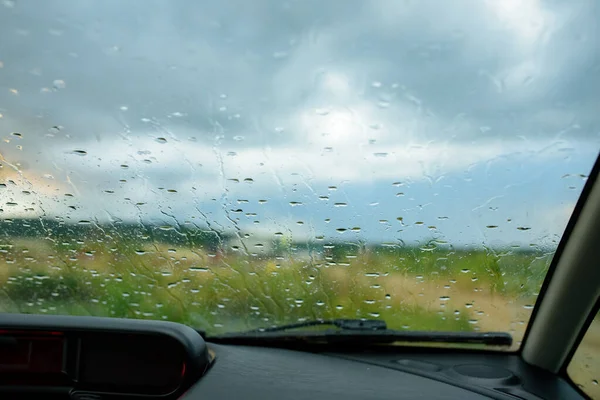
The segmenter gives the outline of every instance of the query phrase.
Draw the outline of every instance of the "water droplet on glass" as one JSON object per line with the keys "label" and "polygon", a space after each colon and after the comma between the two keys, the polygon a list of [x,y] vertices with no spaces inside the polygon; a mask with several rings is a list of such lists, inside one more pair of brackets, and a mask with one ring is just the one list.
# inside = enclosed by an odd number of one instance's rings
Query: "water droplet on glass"
{"label": "water droplet on glass", "polygon": [[196,272],[209,272],[209,269],[205,267],[191,266],[189,267],[189,271]]}
{"label": "water droplet on glass", "polygon": [[162,144],[167,143],[167,139],[163,137],[158,137],[160,138],[156,138],[155,141]]}
{"label": "water droplet on glass", "polygon": [[80,156],[84,156],[87,155],[87,152],[83,150],[73,150],[72,153],[73,154]]}
{"label": "water droplet on glass", "polygon": [[63,89],[66,87],[66,83],[64,80],[60,79],[57,79],[53,81],[53,88],[57,90],[62,89]]}

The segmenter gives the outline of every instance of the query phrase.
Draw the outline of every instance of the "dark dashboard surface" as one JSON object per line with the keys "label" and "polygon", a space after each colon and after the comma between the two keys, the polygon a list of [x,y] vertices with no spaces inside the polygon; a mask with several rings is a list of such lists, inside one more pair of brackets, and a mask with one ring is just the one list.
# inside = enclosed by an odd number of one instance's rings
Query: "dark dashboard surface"
{"label": "dark dashboard surface", "polygon": [[186,393],[185,400],[227,398],[264,399],[309,399],[314,400],[338,398],[353,399],[536,399],[544,398],[581,399],[580,395],[565,382],[522,363],[518,357],[503,354],[493,355],[482,353],[421,353],[400,348],[394,352],[341,354],[319,354],[271,348],[215,345],[209,344],[217,355],[217,360],[209,372]]}
{"label": "dark dashboard surface", "polygon": [[109,318],[0,314],[0,398],[20,399],[41,398],[63,400],[80,399],[166,399],[291,399],[468,399],[528,400],[547,399],[582,399],[581,395],[561,378],[524,363],[518,355],[496,352],[393,346],[361,346],[351,342],[340,345],[294,341],[279,345],[271,339],[254,345],[222,344],[206,342],[199,332],[183,325],[160,321],[124,320]]}
{"label": "dark dashboard surface", "polygon": [[211,346],[217,354],[217,360],[209,372],[183,397],[187,400],[198,399],[226,399],[230,398],[259,399],[309,399],[313,400],[343,398],[348,399],[481,399],[486,397],[463,389],[407,373],[386,368],[324,355],[277,349],[230,346]]}

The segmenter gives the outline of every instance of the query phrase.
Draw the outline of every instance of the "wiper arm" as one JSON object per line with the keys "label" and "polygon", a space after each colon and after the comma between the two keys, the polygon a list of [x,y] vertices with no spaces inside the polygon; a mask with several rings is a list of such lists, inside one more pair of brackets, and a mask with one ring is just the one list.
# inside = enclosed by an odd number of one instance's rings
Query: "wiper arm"
{"label": "wiper arm", "polygon": [[[495,346],[511,346],[513,340],[511,335],[505,332],[451,332],[429,331],[403,331],[388,329],[384,321],[372,320],[336,319],[332,320],[315,320],[267,328],[235,333],[227,333],[222,335],[205,337],[207,340],[215,343],[232,344],[261,344],[266,345],[270,343],[295,342],[301,342],[339,344],[358,344],[362,345],[375,344],[387,344],[397,342],[414,343],[418,342],[423,343],[477,344]],[[290,330],[306,327],[334,325],[340,330],[326,330],[286,332]]]}

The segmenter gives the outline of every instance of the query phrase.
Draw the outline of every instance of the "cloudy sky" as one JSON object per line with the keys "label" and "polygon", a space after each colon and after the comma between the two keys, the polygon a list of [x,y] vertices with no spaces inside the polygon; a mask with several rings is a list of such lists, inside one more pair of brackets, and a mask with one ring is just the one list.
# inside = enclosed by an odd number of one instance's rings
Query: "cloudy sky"
{"label": "cloudy sky", "polygon": [[481,0],[426,1],[392,0],[239,1],[153,0],[107,1],[3,0],[0,9],[0,218],[55,216],[74,222],[82,220],[121,220],[163,223],[187,222],[261,236],[282,232],[297,238],[327,237],[408,243],[432,238],[458,244],[553,244],[559,238],[600,148],[600,11],[595,1]]}

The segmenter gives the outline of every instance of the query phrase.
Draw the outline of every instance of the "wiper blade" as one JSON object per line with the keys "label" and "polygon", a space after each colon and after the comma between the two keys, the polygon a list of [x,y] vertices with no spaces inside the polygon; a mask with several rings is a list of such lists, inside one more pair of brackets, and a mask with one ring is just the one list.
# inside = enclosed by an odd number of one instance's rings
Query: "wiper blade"
{"label": "wiper blade", "polygon": [[[387,344],[396,342],[415,343],[441,343],[464,344],[476,344],[494,346],[511,346],[513,341],[512,336],[505,332],[451,332],[429,331],[403,331],[388,329],[384,321],[376,320],[365,320],[338,319],[334,320],[316,320],[242,332],[235,332],[205,337],[208,341],[225,344],[259,344],[263,345],[296,342],[367,345],[372,344]],[[295,332],[287,332],[288,330],[323,325],[335,326],[340,329],[320,330],[302,330]]]}
{"label": "wiper blade", "polygon": [[264,328],[243,332],[245,334],[272,332],[279,332],[306,327],[321,326],[334,326],[343,330],[358,330],[362,331],[367,330],[386,330],[387,328],[386,321],[369,319],[334,319],[330,320],[312,320]]}

